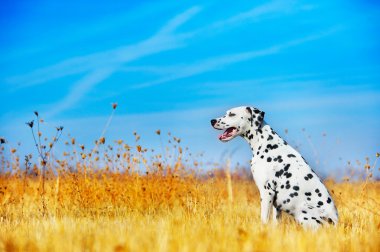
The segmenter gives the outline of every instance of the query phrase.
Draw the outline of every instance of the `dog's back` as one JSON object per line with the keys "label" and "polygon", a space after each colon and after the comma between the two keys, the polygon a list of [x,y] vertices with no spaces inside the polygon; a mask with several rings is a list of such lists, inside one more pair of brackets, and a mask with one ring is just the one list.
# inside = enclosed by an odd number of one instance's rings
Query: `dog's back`
{"label": "dog's back", "polygon": [[283,140],[269,125],[263,125],[256,138],[255,143],[256,151],[252,160],[252,170],[256,183],[264,183],[263,187],[269,193],[273,192],[275,197],[272,204],[280,211],[284,211],[294,216],[297,221],[305,226],[314,227],[326,222],[337,224],[338,219],[337,212],[331,197],[328,191],[314,171],[310,167],[300,154]]}

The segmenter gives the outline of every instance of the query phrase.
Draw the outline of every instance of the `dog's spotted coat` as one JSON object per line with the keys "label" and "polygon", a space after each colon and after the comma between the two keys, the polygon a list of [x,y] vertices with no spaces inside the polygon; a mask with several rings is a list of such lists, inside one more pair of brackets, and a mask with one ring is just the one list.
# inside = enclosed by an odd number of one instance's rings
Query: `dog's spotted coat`
{"label": "dog's spotted coat", "polygon": [[273,206],[273,219],[276,223],[280,216],[282,210],[294,217],[296,221],[306,228],[316,229],[321,225],[327,223],[337,224],[338,220],[338,214],[331,196],[328,191],[314,171],[312,170],[303,157],[284,140],[268,125],[264,121],[264,112],[252,107],[244,107],[231,108],[223,117],[211,120],[213,128],[226,131],[218,138],[224,142],[228,141],[239,135],[246,139],[250,146],[253,153],[253,157],[251,161],[251,168],[254,180],[259,190],[261,199],[261,219],[263,223],[268,223],[270,212]]}

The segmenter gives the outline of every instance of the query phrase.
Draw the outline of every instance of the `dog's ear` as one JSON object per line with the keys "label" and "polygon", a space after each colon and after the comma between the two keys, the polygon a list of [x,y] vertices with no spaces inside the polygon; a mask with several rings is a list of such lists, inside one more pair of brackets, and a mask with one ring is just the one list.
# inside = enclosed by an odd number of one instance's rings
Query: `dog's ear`
{"label": "dog's ear", "polygon": [[250,114],[250,117],[249,120],[252,128],[253,124],[253,112],[251,107],[246,107],[247,112]]}
{"label": "dog's ear", "polygon": [[251,116],[252,116],[253,112],[252,113],[252,108],[250,107],[246,107],[246,109]]}
{"label": "dog's ear", "polygon": [[264,113],[264,111],[260,111],[257,117],[257,122],[256,126],[259,128],[260,128],[264,120],[265,111]]}
{"label": "dog's ear", "polygon": [[250,107],[246,107],[246,109],[250,115],[251,116],[249,120],[251,124],[252,127],[256,126],[258,129],[261,126],[264,120],[264,118],[265,112],[260,110],[256,108]]}

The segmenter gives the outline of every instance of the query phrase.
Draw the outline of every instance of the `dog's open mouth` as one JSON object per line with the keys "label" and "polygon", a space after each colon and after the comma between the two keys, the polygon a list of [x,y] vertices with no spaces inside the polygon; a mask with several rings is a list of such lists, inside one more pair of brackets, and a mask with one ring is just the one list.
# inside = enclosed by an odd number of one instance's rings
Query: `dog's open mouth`
{"label": "dog's open mouth", "polygon": [[224,132],[224,133],[219,136],[219,140],[223,141],[227,141],[234,137],[236,135],[237,129],[234,127],[229,127],[231,128],[227,128]]}

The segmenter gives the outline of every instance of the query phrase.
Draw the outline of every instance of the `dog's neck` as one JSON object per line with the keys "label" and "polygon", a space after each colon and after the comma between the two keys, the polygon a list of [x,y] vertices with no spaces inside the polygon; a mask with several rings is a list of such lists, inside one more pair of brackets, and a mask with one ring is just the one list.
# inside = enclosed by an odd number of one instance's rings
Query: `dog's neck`
{"label": "dog's neck", "polygon": [[248,142],[253,153],[254,156],[256,154],[255,153],[259,148],[261,146],[265,143],[272,141],[276,139],[277,140],[279,136],[275,133],[271,127],[264,121],[260,126],[259,128],[253,128],[256,126],[251,126],[245,133],[245,134],[241,136]]}

